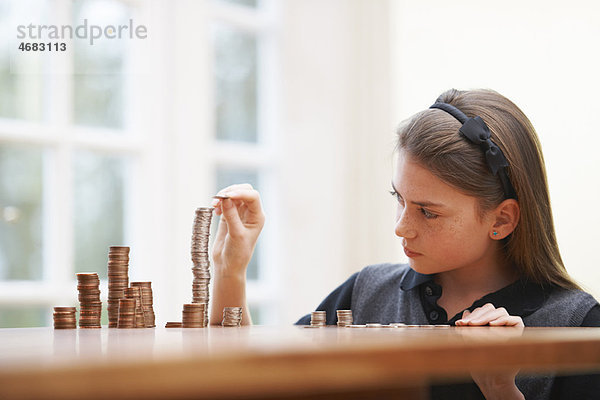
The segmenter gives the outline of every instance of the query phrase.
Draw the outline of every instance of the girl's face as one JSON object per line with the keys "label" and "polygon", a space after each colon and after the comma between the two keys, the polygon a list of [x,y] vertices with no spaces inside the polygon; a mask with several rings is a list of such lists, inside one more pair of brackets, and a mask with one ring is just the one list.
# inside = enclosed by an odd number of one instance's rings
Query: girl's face
{"label": "girl's face", "polygon": [[469,266],[476,267],[492,262],[496,256],[496,242],[489,237],[494,223],[490,213],[479,219],[476,198],[464,194],[445,183],[419,164],[413,161],[409,155],[401,150],[398,158],[396,174],[392,182],[394,192],[398,200],[395,231],[396,235],[402,238],[403,246],[411,267],[416,271],[425,274],[439,273]]}

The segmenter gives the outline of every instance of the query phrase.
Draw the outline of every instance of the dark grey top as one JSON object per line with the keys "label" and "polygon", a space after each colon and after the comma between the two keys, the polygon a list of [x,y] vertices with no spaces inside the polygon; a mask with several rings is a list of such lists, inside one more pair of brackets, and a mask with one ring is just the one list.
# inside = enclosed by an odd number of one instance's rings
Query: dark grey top
{"label": "dark grey top", "polygon": [[[411,324],[452,324],[462,316],[462,311],[451,318],[447,316],[445,310],[436,304],[441,295],[443,289],[433,281],[433,275],[419,274],[404,264],[379,264],[366,267],[332,292],[317,309],[327,311],[327,324],[336,324],[335,309],[353,309],[354,324],[377,322],[385,324],[396,322]],[[498,291],[487,295],[476,301],[468,309],[473,310],[487,303],[506,308],[509,314],[522,317],[526,326],[600,326],[600,305],[592,296],[582,291],[568,290],[554,286],[544,286],[524,280],[520,280]],[[600,376],[593,375],[557,378],[551,375],[533,377],[517,376],[517,385],[527,399],[596,398],[600,398]],[[449,399],[484,398],[474,382],[469,384],[432,386],[432,398]],[[298,320],[298,324],[310,323],[310,314]]]}

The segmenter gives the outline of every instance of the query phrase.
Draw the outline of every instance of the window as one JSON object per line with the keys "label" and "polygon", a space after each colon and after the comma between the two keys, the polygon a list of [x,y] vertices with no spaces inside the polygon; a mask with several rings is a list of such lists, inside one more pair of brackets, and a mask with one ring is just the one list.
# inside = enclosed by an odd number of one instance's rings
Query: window
{"label": "window", "polygon": [[[127,185],[130,166],[142,152],[142,146],[131,139],[137,135],[128,126],[126,96],[128,74],[125,70],[130,52],[127,41],[99,42],[92,48],[85,40],[67,40],[68,45],[73,47],[69,57],[39,57],[23,54],[15,58],[14,41],[3,42],[0,61],[0,327],[51,325],[51,306],[75,304],[76,298],[75,272],[96,271],[106,279],[107,246],[128,242],[126,216],[131,195]],[[18,1],[2,2],[0,15],[2,29],[7,30],[5,37],[14,37],[17,24],[78,25],[86,19],[100,25],[125,21],[133,17],[135,3],[106,0],[79,0],[71,2],[38,2]]]}
{"label": "window", "polygon": [[[194,208],[208,204],[214,191],[233,183],[248,182],[261,189],[264,205],[273,201],[272,173],[277,167],[271,153],[274,122],[265,110],[274,108],[276,88],[263,77],[273,72],[275,56],[272,1],[210,1],[187,3],[104,0],[51,1],[37,2],[14,0],[0,3],[0,26],[5,37],[14,37],[17,24],[80,25],[85,21],[100,26],[133,23],[148,25],[148,37],[156,41],[98,40],[92,47],[84,40],[67,41],[71,50],[66,57],[30,59],[21,54],[15,62],[13,41],[0,43],[0,327],[51,325],[52,306],[77,304],[75,272],[97,271],[101,278],[102,300],[106,301],[106,265],[109,245],[131,245],[130,280],[152,280],[158,323],[181,317],[181,303],[191,301],[191,276],[188,245]],[[248,299],[256,323],[276,323],[272,260],[267,231],[262,235],[248,271]],[[182,18],[189,18],[192,23],[182,24]]]}
{"label": "window", "polygon": [[[265,208],[270,206],[272,193],[277,190],[270,179],[276,166],[270,153],[274,146],[272,130],[275,112],[266,112],[275,101],[277,88],[273,86],[275,82],[269,74],[275,67],[276,52],[274,46],[276,32],[274,24],[275,2],[243,0],[230,1],[212,1],[211,35],[213,66],[215,154],[215,191],[234,183],[249,183],[260,191]],[[270,251],[262,244],[270,242],[270,230],[265,230],[261,236],[247,271],[248,286],[247,295],[254,322],[260,324],[276,322],[278,317],[275,313],[275,278],[271,272],[273,260]]]}

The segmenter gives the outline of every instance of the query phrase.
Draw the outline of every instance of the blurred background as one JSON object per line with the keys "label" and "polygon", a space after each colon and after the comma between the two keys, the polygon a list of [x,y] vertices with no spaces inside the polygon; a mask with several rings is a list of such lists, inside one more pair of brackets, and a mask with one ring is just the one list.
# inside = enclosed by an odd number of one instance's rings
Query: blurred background
{"label": "blurred background", "polygon": [[[195,207],[208,206],[217,190],[232,183],[249,182],[261,192],[267,222],[248,272],[248,297],[254,321],[260,324],[290,324],[316,307],[319,301],[352,273],[371,263],[406,261],[394,232],[395,200],[387,193],[393,171],[394,130],[400,121],[429,106],[446,89],[492,88],[509,97],[528,115],[540,136],[545,156],[558,239],[567,269],[589,291],[600,299],[600,256],[596,248],[596,228],[600,223],[595,203],[600,196],[600,137],[597,124],[600,60],[600,3],[591,0],[557,1],[492,1],[312,0],[37,0],[0,0],[0,327],[50,326],[52,306],[76,304],[76,272],[95,271],[102,277],[102,297],[106,299],[106,264],[109,245],[131,246],[130,280],[152,280],[157,325],[180,318],[182,304],[191,301],[190,239]],[[92,46],[84,40],[72,41],[66,54],[23,57],[17,53],[16,26],[22,24],[80,24],[84,18],[97,25],[133,22],[147,27],[147,40],[100,40]]]}

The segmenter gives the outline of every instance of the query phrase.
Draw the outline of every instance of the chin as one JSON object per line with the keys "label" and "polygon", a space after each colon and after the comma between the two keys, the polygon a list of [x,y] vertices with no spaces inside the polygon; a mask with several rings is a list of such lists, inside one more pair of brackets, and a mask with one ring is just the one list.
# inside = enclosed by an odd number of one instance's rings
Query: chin
{"label": "chin", "polygon": [[410,258],[409,257],[408,265],[415,271],[421,274],[429,275],[435,273],[440,272],[439,269],[434,267],[430,265],[425,265],[425,263],[419,262],[416,261]]}

